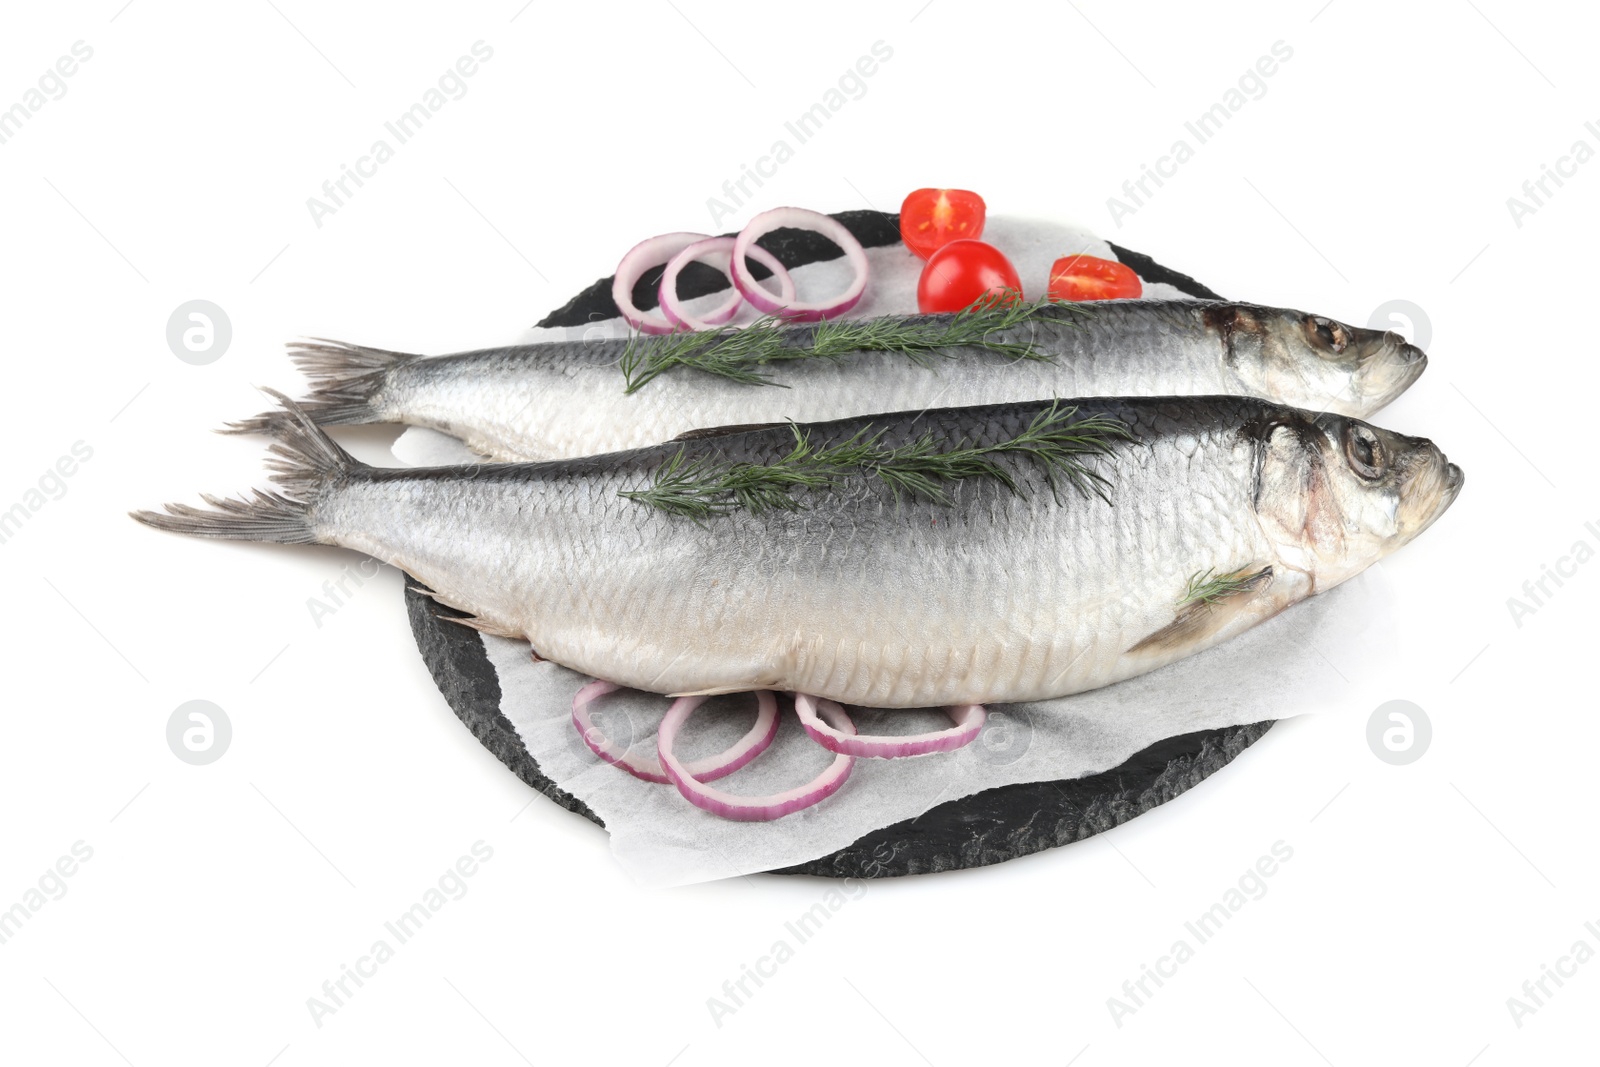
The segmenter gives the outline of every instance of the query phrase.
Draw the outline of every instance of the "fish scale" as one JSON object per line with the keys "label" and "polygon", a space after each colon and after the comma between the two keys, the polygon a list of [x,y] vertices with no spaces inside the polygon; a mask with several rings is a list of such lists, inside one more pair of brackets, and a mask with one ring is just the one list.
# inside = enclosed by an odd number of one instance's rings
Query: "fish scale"
{"label": "fish scale", "polygon": [[[670,694],[772,689],[798,691],[858,705],[900,707],[1045,699],[1115,682],[1210,646],[1357,572],[1422,531],[1452,502],[1462,477],[1431,442],[1246,397],[1076,399],[1071,418],[1114,420],[1127,434],[1103,438],[1103,452],[1078,457],[1104,479],[1104,497],[1059,479],[1053,488],[1039,462],[1015,451],[989,454],[1017,488],[988,475],[941,482],[944,499],[918,498],[863,472],[795,492],[794,509],[732,510],[696,520],[620,494],[647,488],[674,456],[712,468],[780,462],[795,447],[795,428],[757,429],[573,460],[410,469],[372,468],[354,461],[292,404],[274,450],[285,493],[135,515],[149,525],[204,536],[334,544],[358,549],[404,569],[487,632],[527,638],[540,656],[610,682]],[[875,433],[886,450],[928,437],[946,449],[1002,445],[1062,410],[1053,402],[954,408],[846,419],[797,428],[818,448]],[[1269,579],[1197,605],[1184,603],[1191,580],[1202,574],[1264,571]],[[1364,455],[1373,469],[1357,477],[1350,454]]]}
{"label": "fish scale", "polygon": [[[1017,497],[994,483],[962,483],[948,505],[901,499],[870,483],[852,486],[841,501],[810,500],[804,511],[728,515],[700,525],[617,497],[665,459],[666,448],[619,456],[592,491],[575,500],[555,492],[552,510],[571,515],[574,523],[528,530],[525,547],[556,546],[558,565],[527,584],[513,584],[512,604],[487,606],[496,593],[479,583],[418,575],[442,595],[529,637],[541,656],[581,664],[595,636],[560,620],[615,606],[600,629],[616,635],[606,642],[613,655],[640,666],[591,662],[579,669],[628,684],[675,691],[760,682],[878,706],[958,702],[970,691],[1011,694],[1060,671],[1060,648],[1042,655],[1035,670],[1021,673],[1018,655],[1041,619],[1047,632],[1059,630],[1083,593],[1066,568],[1051,565],[1078,528],[1094,530],[1112,513],[1133,514],[1063,488],[1060,504],[1027,460],[1013,465],[1024,493]],[[933,412],[913,430],[869,418],[831,428],[830,439],[840,439],[864,424],[890,425],[885,445],[925,431],[989,443],[1013,436],[1040,410],[1034,405],[980,421]],[[691,454],[734,461],[779,459],[794,441],[788,431],[760,431],[731,438],[740,446],[686,443]],[[945,647],[972,650],[962,692],[942,693],[924,668],[929,637]],[[603,568],[559,552],[559,545],[612,545]],[[934,566],[891,584],[876,579],[908,557]],[[587,540],[577,532],[582,524],[633,532],[607,542]],[[1173,600],[1170,592],[1155,615],[1142,621],[1125,644],[1163,623]],[[1085,562],[1103,581],[1127,557],[1122,554]],[[678,619],[673,655],[661,645],[665,618]],[[1104,669],[1105,654],[1083,657],[1084,678]],[[573,597],[558,576],[586,570]],[[750,646],[730,667],[725,649],[733,643]],[[541,604],[537,619],[513,604],[528,599]],[[389,488],[381,481],[364,491],[388,499]],[[629,624],[630,618],[652,620],[646,633]],[[857,621],[843,629],[828,621],[841,615]],[[792,658],[789,677],[770,676]],[[900,656],[901,668],[885,669],[889,656]],[[484,501],[484,511],[516,509]],[[736,597],[719,593],[721,587],[738,587]]]}
{"label": "fish scale", "polygon": [[[682,338],[601,339],[551,342],[435,357],[420,357],[328,342],[291,346],[291,354],[314,381],[305,409],[321,424],[399,422],[451,433],[485,456],[506,460],[538,460],[607,453],[658,443],[691,430],[735,424],[824,421],[855,415],[957,405],[990,405],[1086,396],[1241,395],[1359,416],[1367,416],[1411,384],[1425,367],[1425,356],[1394,334],[1360,329],[1296,311],[1225,302],[1134,300],[1055,306],[988,336],[996,344],[1028,344],[1040,359],[1025,359],[973,345],[948,346],[913,358],[895,351],[863,351],[766,363],[752,368],[771,379],[767,386],[741,382],[689,366],[668,369],[629,394],[622,365],[631,343],[647,354]],[[777,328],[786,351],[808,351],[818,326]],[[947,316],[898,316],[877,321],[911,327],[951,321]],[[237,430],[268,430],[277,416],[268,414],[235,424]]]}

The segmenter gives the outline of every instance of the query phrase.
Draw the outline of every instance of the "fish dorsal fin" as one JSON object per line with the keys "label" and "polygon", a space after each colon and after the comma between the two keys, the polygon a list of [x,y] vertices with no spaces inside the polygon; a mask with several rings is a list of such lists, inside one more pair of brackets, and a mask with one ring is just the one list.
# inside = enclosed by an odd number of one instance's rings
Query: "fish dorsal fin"
{"label": "fish dorsal fin", "polygon": [[1159,651],[1184,655],[1191,646],[1216,633],[1234,619],[1258,596],[1271,586],[1274,576],[1273,567],[1269,565],[1257,568],[1247,567],[1218,576],[1210,572],[1192,577],[1172,622],[1148,635],[1129,648],[1129,652]]}
{"label": "fish dorsal fin", "polygon": [[781,422],[771,422],[767,423],[737,424],[723,426],[691,429],[669,439],[674,442],[693,441],[713,438],[788,425]]}

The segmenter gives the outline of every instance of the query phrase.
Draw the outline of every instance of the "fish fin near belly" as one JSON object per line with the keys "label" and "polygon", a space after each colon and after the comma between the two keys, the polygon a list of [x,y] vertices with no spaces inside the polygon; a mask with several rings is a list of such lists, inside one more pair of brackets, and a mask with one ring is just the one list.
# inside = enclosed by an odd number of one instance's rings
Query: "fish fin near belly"
{"label": "fish fin near belly", "polygon": [[[488,635],[516,639],[525,639],[525,635],[520,631],[511,629],[478,616],[468,614],[463,617],[436,615],[441,620],[464,626]],[[471,610],[453,602],[447,597],[421,585],[411,585],[409,590],[429,597],[439,604],[457,611]],[[543,660],[534,652],[535,663]]]}
{"label": "fish fin near belly", "polygon": [[769,422],[765,423],[733,424],[722,426],[690,429],[669,439],[673,442],[695,441],[784,426],[784,422]]}
{"label": "fish fin near belly", "polygon": [[[435,616],[445,621],[461,625],[492,636],[523,640],[525,635],[518,631],[502,627],[487,620],[477,617]],[[534,653],[534,662],[543,662],[543,658]]]}
{"label": "fish fin near belly", "polygon": [[1237,618],[1254,600],[1271,586],[1274,578],[1273,568],[1269,565],[1253,570],[1249,567],[1221,576],[1206,575],[1198,595],[1193,595],[1195,579],[1191,579],[1191,597],[1181,604],[1172,622],[1146,636],[1129,648],[1128,653],[1159,652],[1171,655],[1185,655],[1190,648],[1215,634]]}
{"label": "fish fin near belly", "polygon": [[775,689],[772,685],[755,682],[732,685],[725,685],[696,690],[670,693],[666,695],[673,700],[682,697],[697,696],[705,697]]}

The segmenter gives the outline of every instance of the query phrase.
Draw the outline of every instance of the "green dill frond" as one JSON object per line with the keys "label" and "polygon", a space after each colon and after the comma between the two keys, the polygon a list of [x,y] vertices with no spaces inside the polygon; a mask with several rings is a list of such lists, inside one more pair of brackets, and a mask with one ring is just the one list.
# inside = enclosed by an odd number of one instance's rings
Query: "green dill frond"
{"label": "green dill frond", "polygon": [[1247,568],[1224,574],[1216,574],[1213,568],[1191,576],[1188,580],[1185,592],[1178,602],[1180,608],[1195,604],[1209,605],[1233,595],[1253,588],[1262,577],[1263,571],[1251,571]]}
{"label": "green dill frond", "polygon": [[949,502],[945,484],[980,477],[993,478],[1015,494],[1022,491],[1011,471],[997,461],[1003,455],[1024,455],[1040,466],[1057,500],[1062,479],[1086,497],[1092,493],[1109,503],[1109,480],[1086,462],[1090,456],[1109,454],[1114,440],[1132,438],[1125,424],[1104,415],[1076,419],[1076,410],[1053,403],[1016,436],[992,445],[971,448],[964,441],[948,449],[930,433],[897,447],[882,445],[883,431],[865,427],[841,443],[817,448],[801,427],[790,424],[796,441],[789,453],[773,463],[756,464],[745,462],[721,465],[686,459],[681,449],[656,472],[649,489],[622,491],[621,497],[697,520],[734,511],[795,510],[802,506],[797,490],[833,487],[846,478],[865,475],[880,478],[898,498],[901,494],[941,503]]}
{"label": "green dill frond", "polygon": [[[839,359],[852,352],[873,351],[898,353],[926,366],[933,355],[947,356],[957,347],[976,346],[1009,358],[1044,361],[1052,359],[1029,342],[998,339],[994,335],[1026,324],[1050,309],[1070,307],[1076,315],[1089,315],[1081,306],[1048,299],[1027,303],[1018,291],[982,295],[967,308],[944,321],[914,321],[892,317],[863,320],[826,320],[818,324],[802,343],[794,343],[793,338],[806,338],[804,331],[790,333],[791,324],[778,317],[765,317],[744,328],[652,336],[632,334],[619,364],[624,374],[625,392],[631,394],[661,374],[676,367],[691,368],[754,386],[777,384],[756,369],[772,363],[803,359]],[[1052,318],[1072,328],[1079,325],[1073,318],[1051,314]]]}

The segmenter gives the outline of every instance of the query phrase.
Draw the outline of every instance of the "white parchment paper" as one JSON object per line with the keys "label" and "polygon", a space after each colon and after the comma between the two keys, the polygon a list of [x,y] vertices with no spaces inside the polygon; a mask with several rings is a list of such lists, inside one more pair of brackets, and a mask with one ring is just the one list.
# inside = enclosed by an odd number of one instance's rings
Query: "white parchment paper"
{"label": "white parchment paper", "polygon": [[[1113,768],[1156,741],[1186,733],[1377,702],[1402,661],[1400,636],[1391,622],[1392,593],[1376,568],[1339,588],[1308,601],[1227,644],[1144,676],[1093,692],[1039,703],[992,706],[981,737],[958,752],[901,760],[857,760],[846,786],[820,805],[767,824],[731,822],[692,807],[672,786],[646,783],[600,761],[587,749],[571,723],[571,699],[587,677],[552,664],[532,662],[526,642],[482,636],[502,689],[502,709],[545,774],[590,807],[607,824],[614,856],[640,883],[662,886],[701,882],[793,865],[835,852],[871,830],[917,816],[937,804],[1006,784],[1076,778]],[[1106,242],[1086,232],[1052,223],[991,218],[984,236],[1012,258],[1029,297],[1040,297],[1053,260],[1076,252],[1116,259]],[[813,778],[833,757],[802,733],[787,699],[780,697],[780,732],[767,754],[717,784],[730,792],[757,795],[786,789]],[[898,245],[867,250],[873,278],[852,317],[913,313],[920,261]],[[623,691],[595,705],[597,723],[619,745],[653,753],[655,728],[669,703],[662,697]],[[755,700],[746,695],[707,701],[691,722],[681,753],[690,758],[725,748],[749,728]],[[476,459],[457,439],[412,427],[392,447],[397,458],[410,465],[472,462]],[[938,711],[862,711],[855,716],[861,732],[915,732],[949,725]],[[849,281],[842,261],[804,265],[792,272],[802,294],[837,291]],[[616,319],[577,328],[527,331],[518,342],[623,335],[627,327]],[[1170,285],[1145,283],[1147,297],[1186,298]],[[747,305],[736,322],[755,318]]]}
{"label": "white parchment paper", "polygon": [[[1398,635],[1390,620],[1390,588],[1378,569],[1313,598],[1228,643],[1155,672],[1089,693],[1044,702],[992,706],[984,732],[964,750],[909,759],[856,761],[850,780],[833,798],[771,823],[734,823],[693,807],[670,785],[649,784],[600,761],[583,744],[571,722],[571,698],[588,678],[549,663],[532,663],[527,643],[485,636],[485,648],[500,677],[502,709],[545,774],[596,812],[610,830],[613,855],[645,885],[675,885],[724,878],[801,863],[844,847],[871,830],[917,816],[938,803],[1011,783],[1075,778],[1110,769],[1156,741],[1190,732],[1351,706],[1375,706],[1391,688],[1382,681],[1399,662]],[[762,795],[809,781],[833,759],[800,730],[787,698],[779,697],[781,729],[772,749],[747,767],[715,783],[730,792]],[[625,691],[594,706],[599,727],[618,743],[653,753],[653,731],[668,706],[665,698]],[[749,728],[755,700],[748,695],[707,702],[688,725],[695,741],[683,750],[690,757],[723,750]],[[862,732],[909,732],[949,724],[936,712],[879,711],[855,715]]]}

